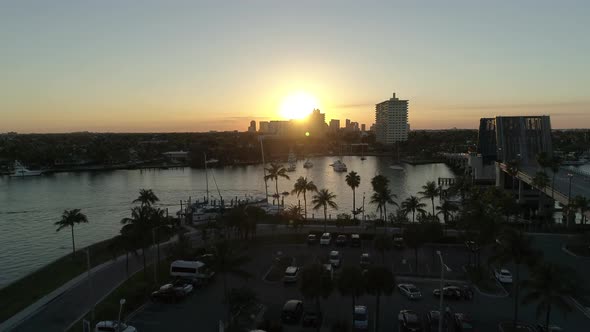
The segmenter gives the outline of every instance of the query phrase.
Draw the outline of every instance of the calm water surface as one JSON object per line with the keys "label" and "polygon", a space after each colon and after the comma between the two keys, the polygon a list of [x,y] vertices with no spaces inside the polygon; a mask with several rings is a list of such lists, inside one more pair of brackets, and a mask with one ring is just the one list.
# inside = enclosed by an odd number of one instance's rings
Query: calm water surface
{"label": "calm water surface", "polygon": [[[205,171],[186,168],[182,169],[149,171],[127,170],[109,172],[61,173],[21,179],[0,176],[0,288],[71,251],[71,240],[68,228],[56,233],[54,223],[59,219],[64,209],[80,208],[89,217],[89,223],[75,228],[76,244],[80,248],[116,235],[120,229],[120,220],[128,215],[140,188],[152,188],[160,199],[160,207],[169,208],[170,213],[174,213],[180,209],[180,200],[186,201],[189,197],[202,199],[205,194]],[[421,190],[421,186],[428,180],[435,180],[439,177],[453,177],[452,172],[443,164],[435,164],[415,166],[403,165],[405,172],[389,169],[389,159],[370,157],[363,161],[358,157],[342,157],[349,171],[356,171],[361,177],[361,184],[357,191],[357,207],[362,204],[363,192],[367,195],[367,204],[371,193],[370,179],[379,173],[389,177],[391,190],[398,196],[398,201]],[[291,180],[279,179],[279,192],[291,191],[295,179],[300,176],[307,176],[320,188],[327,188],[337,194],[338,211],[330,211],[333,217],[338,213],[350,213],[352,206],[352,192],[345,182],[345,173],[335,173],[329,165],[336,159],[332,157],[318,157],[311,159],[315,166],[310,169],[303,168],[303,161],[299,161],[296,172],[289,173]],[[217,195],[216,182],[223,197],[227,201],[236,196],[242,198],[246,196],[264,196],[264,184],[261,165],[212,169],[209,173],[209,186],[211,194]],[[291,195],[286,197],[285,204],[297,204],[297,196]],[[366,213],[375,212],[375,207],[366,204]],[[274,193],[274,183],[269,181],[269,193]],[[309,206],[307,213],[321,215],[321,211],[314,212]]]}

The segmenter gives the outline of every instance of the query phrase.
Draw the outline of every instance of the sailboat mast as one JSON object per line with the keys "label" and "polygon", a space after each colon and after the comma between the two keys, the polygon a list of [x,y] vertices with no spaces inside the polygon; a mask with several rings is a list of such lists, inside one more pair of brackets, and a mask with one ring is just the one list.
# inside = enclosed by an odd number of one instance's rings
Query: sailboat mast
{"label": "sailboat mast", "polygon": [[209,199],[209,190],[208,181],[207,164],[207,156],[205,152],[204,155],[204,162],[205,166],[206,184],[206,201],[203,203],[207,204]]}
{"label": "sailboat mast", "polygon": [[261,153],[262,157],[263,175],[264,175],[263,180],[264,178],[265,190],[266,195],[265,198],[267,204],[268,202],[268,188],[266,176],[265,161],[263,145],[263,136],[260,136]]}

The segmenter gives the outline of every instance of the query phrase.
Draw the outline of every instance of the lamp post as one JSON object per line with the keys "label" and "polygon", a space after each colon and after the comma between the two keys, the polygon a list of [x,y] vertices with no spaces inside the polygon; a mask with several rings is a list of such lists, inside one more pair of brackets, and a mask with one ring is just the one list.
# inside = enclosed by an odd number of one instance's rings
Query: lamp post
{"label": "lamp post", "polygon": [[444,275],[445,269],[450,272],[452,270],[444,264],[443,258],[441,252],[437,250],[436,252],[440,259],[441,267],[440,289],[439,310],[439,321],[438,332],[442,332],[443,322],[444,317],[443,314],[443,299],[444,293],[443,289],[444,285]]}
{"label": "lamp post", "polygon": [[118,321],[117,328],[118,332],[121,332],[121,319],[122,311],[123,307],[126,302],[126,300],[124,299],[120,299],[120,306],[119,310]]}

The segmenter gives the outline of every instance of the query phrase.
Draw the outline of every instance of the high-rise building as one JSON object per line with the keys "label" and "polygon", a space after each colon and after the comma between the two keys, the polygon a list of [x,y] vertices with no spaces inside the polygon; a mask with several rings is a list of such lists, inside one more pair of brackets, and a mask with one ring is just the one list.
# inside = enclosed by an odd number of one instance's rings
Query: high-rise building
{"label": "high-rise building", "polygon": [[256,131],[256,123],[253,119],[250,123],[250,126],[248,128],[248,132],[255,133]]}
{"label": "high-rise building", "polygon": [[269,122],[267,121],[260,121],[259,124],[259,132],[262,133],[268,133],[269,131]]}
{"label": "high-rise building", "polygon": [[334,132],[338,132],[340,128],[340,120],[338,119],[331,119],[329,125],[330,131]]}
{"label": "high-rise building", "polygon": [[536,158],[539,153],[543,152],[551,157],[553,152],[552,147],[550,116],[499,116],[495,118],[481,118],[478,137],[478,152],[482,155],[484,163],[498,160],[504,162],[515,160],[524,165],[536,163]]}
{"label": "high-rise building", "polygon": [[346,130],[350,130],[350,125],[351,121],[350,119],[346,119],[345,122],[345,128]]}
{"label": "high-rise building", "polygon": [[366,131],[366,124],[361,124],[361,131],[364,132]]}
{"label": "high-rise building", "polygon": [[388,100],[382,102],[375,105],[376,116],[375,117],[375,122],[376,138],[377,142],[384,144],[392,144],[399,142],[406,141],[408,137],[408,100],[400,100],[393,92],[393,97]]}
{"label": "high-rise building", "polygon": [[308,132],[312,135],[323,135],[325,132],[326,126],[325,117],[325,113],[321,113],[319,109],[314,109],[312,113],[309,115],[308,120]]}

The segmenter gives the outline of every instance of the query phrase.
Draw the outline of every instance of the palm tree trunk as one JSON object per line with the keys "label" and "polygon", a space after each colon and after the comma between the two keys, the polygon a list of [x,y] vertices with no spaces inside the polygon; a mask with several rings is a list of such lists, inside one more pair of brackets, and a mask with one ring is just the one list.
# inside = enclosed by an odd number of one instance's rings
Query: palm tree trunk
{"label": "palm tree trunk", "polygon": [[278,176],[275,180],[276,190],[277,199],[279,202],[279,198],[280,196],[279,197],[278,186]]}
{"label": "palm tree trunk", "polygon": [[432,208],[432,215],[434,218],[435,214],[435,210],[434,197],[431,198]]}
{"label": "palm tree trunk", "polygon": [[375,328],[375,332],[379,332],[379,324],[380,318],[379,320],[380,312],[380,293],[377,293],[376,298],[376,309]]}
{"label": "palm tree trunk", "polygon": [[515,327],[518,320],[518,316],[519,302],[518,303],[519,297],[519,293],[520,273],[520,264],[516,264],[516,281],[514,284],[514,314],[513,323]]}
{"label": "palm tree trunk", "polygon": [[415,262],[416,274],[418,274],[418,247],[413,248],[415,249]]}
{"label": "palm tree trunk", "polygon": [[387,224],[387,213],[386,204],[388,203],[385,203],[383,207],[384,211],[384,219],[383,217],[384,223],[384,232],[386,232],[386,228],[385,228]]}
{"label": "palm tree trunk", "polygon": [[307,208],[306,197],[306,193],[307,192],[303,191],[304,203],[305,218],[307,221]]}
{"label": "palm tree trunk", "polygon": [[129,273],[129,252],[130,251],[126,250],[126,277],[128,277]]}
{"label": "palm tree trunk", "polygon": [[75,256],[75,246],[74,229],[74,225],[71,226],[72,243],[73,252],[73,256]]}
{"label": "palm tree trunk", "polygon": [[412,222],[415,223],[415,210],[412,210]]}
{"label": "palm tree trunk", "polygon": [[324,206],[324,233],[326,232],[327,226],[327,208],[328,207]]}
{"label": "palm tree trunk", "polygon": [[353,218],[356,219],[356,215],[355,211],[356,213],[355,202],[355,191],[354,187],[352,188],[353,194]]}
{"label": "palm tree trunk", "polygon": [[146,255],[145,248],[142,248],[143,264],[143,268],[144,280],[147,281],[147,272],[146,265],[147,267],[146,260]]}

